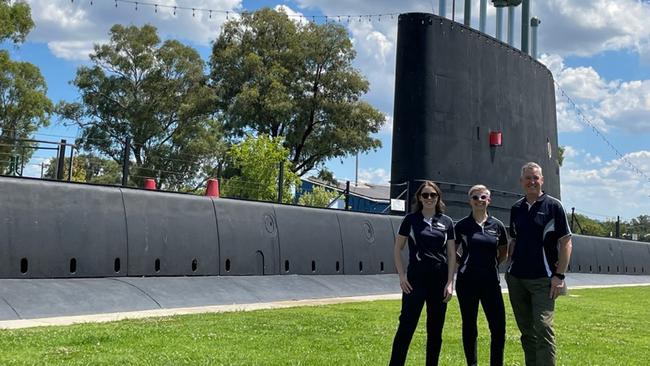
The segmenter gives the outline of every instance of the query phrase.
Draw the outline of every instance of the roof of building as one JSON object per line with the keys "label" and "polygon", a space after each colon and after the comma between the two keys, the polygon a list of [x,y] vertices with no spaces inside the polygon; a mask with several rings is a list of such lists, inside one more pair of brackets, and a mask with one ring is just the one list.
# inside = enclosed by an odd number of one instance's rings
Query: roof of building
{"label": "roof of building", "polygon": [[[350,184],[350,194],[352,195],[361,197],[369,200],[388,203],[390,200],[390,186],[379,185],[362,182],[359,182],[356,186],[352,181]],[[311,183],[341,192],[345,190],[346,186],[346,182],[336,182],[339,184],[336,186],[329,182],[326,182],[315,177],[302,178],[302,179]]]}

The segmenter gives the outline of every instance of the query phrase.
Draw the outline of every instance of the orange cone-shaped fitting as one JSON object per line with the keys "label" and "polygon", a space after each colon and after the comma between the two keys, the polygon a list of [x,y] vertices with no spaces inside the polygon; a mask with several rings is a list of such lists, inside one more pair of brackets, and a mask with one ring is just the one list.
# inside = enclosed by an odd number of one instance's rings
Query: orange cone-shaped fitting
{"label": "orange cone-shaped fitting", "polygon": [[207,184],[205,195],[206,196],[219,197],[219,183],[217,179],[208,179]]}
{"label": "orange cone-shaped fitting", "polygon": [[151,178],[146,178],[144,184],[144,188],[150,190],[156,190],[156,184],[155,180]]}

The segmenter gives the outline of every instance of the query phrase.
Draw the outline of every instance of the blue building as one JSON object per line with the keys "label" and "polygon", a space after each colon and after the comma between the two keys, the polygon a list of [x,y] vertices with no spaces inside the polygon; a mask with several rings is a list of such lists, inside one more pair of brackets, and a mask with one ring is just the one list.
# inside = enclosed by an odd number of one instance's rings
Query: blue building
{"label": "blue building", "polygon": [[[349,203],[351,211],[388,214],[390,210],[390,187],[365,183],[359,183],[356,185],[350,182],[350,194]],[[329,191],[335,191],[341,194],[339,198],[335,202],[331,204],[330,208],[345,209],[345,197],[343,194],[346,188],[346,182],[339,182],[336,186],[330,182],[326,182],[314,177],[307,178],[301,178],[302,181],[301,188],[295,197],[297,200],[302,192],[311,192],[315,186],[319,186]]]}

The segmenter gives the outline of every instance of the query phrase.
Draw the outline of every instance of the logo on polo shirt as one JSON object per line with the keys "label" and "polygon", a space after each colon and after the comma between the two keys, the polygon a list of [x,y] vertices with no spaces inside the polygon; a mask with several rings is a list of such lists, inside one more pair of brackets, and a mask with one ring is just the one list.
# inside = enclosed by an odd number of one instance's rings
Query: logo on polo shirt
{"label": "logo on polo shirt", "polygon": [[484,231],[489,234],[494,236],[498,235],[498,232],[496,230],[492,229],[489,229]]}
{"label": "logo on polo shirt", "polygon": [[445,225],[439,222],[436,222],[433,226],[438,229],[440,230],[444,230],[446,229]]}

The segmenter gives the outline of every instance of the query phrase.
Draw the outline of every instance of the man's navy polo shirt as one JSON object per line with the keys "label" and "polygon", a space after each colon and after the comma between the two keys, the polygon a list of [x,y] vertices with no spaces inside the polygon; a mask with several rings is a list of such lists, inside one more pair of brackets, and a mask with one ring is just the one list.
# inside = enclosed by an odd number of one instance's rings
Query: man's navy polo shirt
{"label": "man's navy polo shirt", "polygon": [[471,214],[455,224],[456,237],[462,248],[462,255],[459,264],[459,273],[466,274],[495,275],[498,271],[498,247],[507,245],[507,234],[504,224],[499,220],[492,216],[488,216],[482,227],[478,224]]}
{"label": "man's navy polo shirt", "polygon": [[530,279],[546,277],[551,277],[557,268],[559,239],[571,233],[566,215],[560,201],[544,193],[529,207],[525,197],[516,202],[511,209],[509,233],[516,240],[509,273],[519,278]]}
{"label": "man's navy polo shirt", "polygon": [[409,255],[409,263],[411,264],[422,261],[431,261],[444,264],[447,263],[446,248],[446,242],[455,238],[454,233],[453,222],[451,218],[443,214],[437,214],[433,216],[431,222],[427,221],[420,211],[406,215],[399,228],[399,234],[408,237]]}

